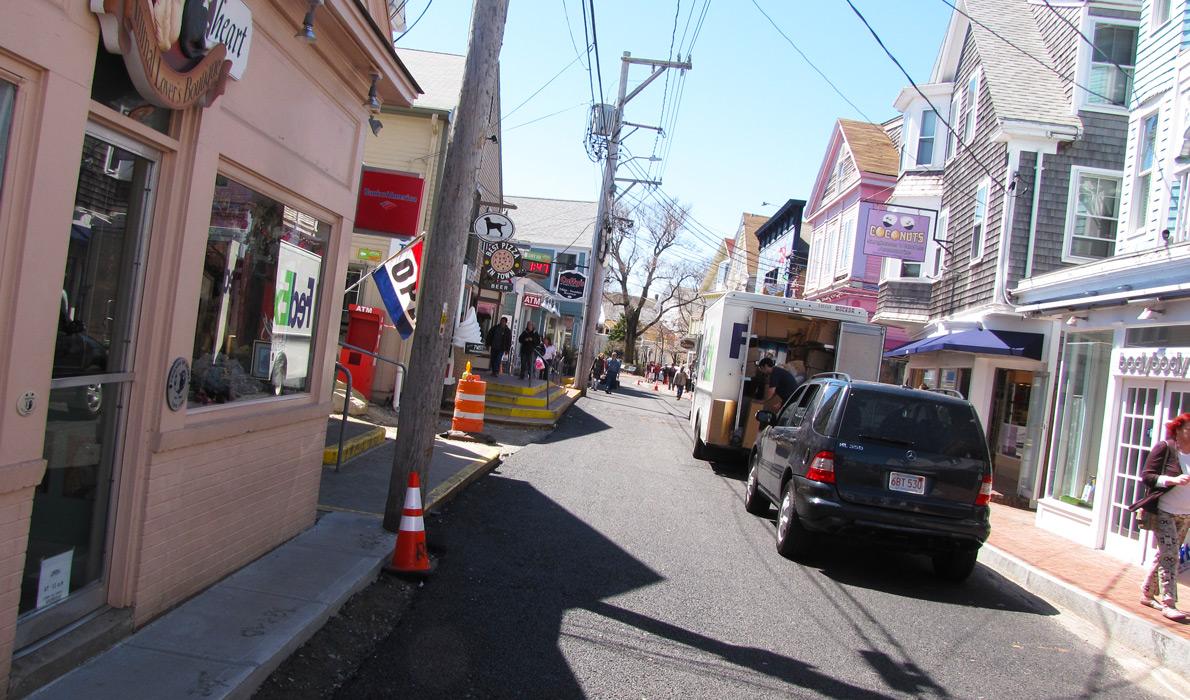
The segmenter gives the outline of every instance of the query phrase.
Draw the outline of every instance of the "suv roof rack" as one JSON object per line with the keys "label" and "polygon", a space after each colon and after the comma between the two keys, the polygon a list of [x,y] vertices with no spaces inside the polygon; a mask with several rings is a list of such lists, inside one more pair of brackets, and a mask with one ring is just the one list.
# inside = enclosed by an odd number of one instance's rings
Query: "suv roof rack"
{"label": "suv roof rack", "polygon": [[853,381],[851,377],[847,374],[842,372],[824,372],[814,375],[813,379],[822,378],[839,378],[849,383]]}
{"label": "suv roof rack", "polygon": [[966,400],[966,397],[962,393],[958,391],[953,389],[943,388],[930,388],[926,390],[933,392],[947,395]]}

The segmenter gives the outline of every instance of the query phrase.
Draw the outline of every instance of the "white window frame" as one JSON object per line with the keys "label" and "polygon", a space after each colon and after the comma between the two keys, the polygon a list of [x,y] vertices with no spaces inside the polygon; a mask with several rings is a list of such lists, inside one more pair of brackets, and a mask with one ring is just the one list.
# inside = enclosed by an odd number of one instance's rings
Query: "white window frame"
{"label": "white window frame", "polygon": [[[1149,119],[1153,119],[1153,134],[1161,130],[1161,112],[1159,108],[1142,114],[1137,121],[1134,169],[1129,200],[1129,213],[1130,231],[1137,233],[1142,233],[1147,230],[1152,201],[1154,197],[1154,181],[1158,166],[1159,151],[1155,134],[1154,141],[1152,165],[1146,170],[1142,170],[1143,155],[1142,150],[1146,136],[1150,131],[1145,127]],[[1146,197],[1142,199],[1138,195],[1142,178],[1147,178],[1148,182]],[[1138,201],[1144,205],[1144,214],[1138,216]]]}
{"label": "white window frame", "polygon": [[964,145],[971,143],[978,128],[979,94],[982,82],[982,68],[980,67],[974,70],[968,79],[965,88],[965,98],[963,120],[963,132],[962,137]]}
{"label": "white window frame", "polygon": [[990,177],[986,177],[978,184],[973,200],[973,217],[970,230],[974,231],[978,209],[979,192],[983,189],[986,193],[984,200],[984,210],[982,218],[979,222],[981,226],[978,249],[976,250],[976,241],[973,236],[971,247],[971,253],[970,266],[982,261],[986,248],[988,229],[987,224],[990,212],[991,184]]}
{"label": "white window frame", "polygon": [[[1149,30],[1150,34],[1155,34],[1169,22],[1172,17],[1172,0],[1151,0],[1150,5]],[[1159,20],[1157,9],[1159,5],[1163,7],[1165,17]]]}
{"label": "white window frame", "polygon": [[[1088,42],[1080,39],[1078,43],[1076,62],[1076,77],[1073,88],[1073,113],[1083,110],[1111,114],[1128,114],[1128,104],[1131,100],[1131,90],[1129,94],[1129,98],[1124,105],[1104,104],[1090,101],[1091,95],[1087,90],[1079,86],[1089,85],[1094,50]],[[1141,33],[1141,25],[1139,21],[1114,18],[1089,16],[1085,9],[1081,25],[1081,32],[1093,41],[1095,32],[1099,24],[1133,28],[1137,30],[1138,43]],[[1134,88],[1136,66],[1134,62],[1132,77]],[[1139,60],[1139,56],[1134,56],[1134,61]]]}
{"label": "white window frame", "polygon": [[807,291],[819,289],[820,274],[822,263],[823,251],[825,243],[825,225],[820,223],[815,225],[812,233],[810,250],[808,255],[807,272],[805,287]]}
{"label": "white window frame", "polygon": [[936,220],[935,231],[929,242],[927,249],[927,260],[930,264],[931,271],[927,278],[933,280],[941,279],[947,268],[947,258],[946,245],[948,241],[948,232],[950,216],[949,208],[942,208]]}
{"label": "white window frame", "polygon": [[1063,262],[1077,264],[1105,259],[1107,258],[1089,257],[1075,255],[1072,251],[1078,204],[1079,182],[1083,176],[1116,179],[1119,183],[1117,209],[1115,218],[1117,225],[1115,242],[1118,247],[1120,240],[1119,212],[1123,202],[1124,173],[1120,170],[1115,170],[1076,165],[1071,166],[1067,213],[1065,226],[1062,258]]}
{"label": "white window frame", "polygon": [[826,242],[822,266],[820,272],[820,288],[829,288],[833,282],[835,263],[839,241],[839,232],[840,222],[839,215],[835,216],[828,220],[825,237]]}
{"label": "white window frame", "polygon": [[838,243],[835,254],[834,277],[836,281],[850,277],[854,264],[854,247],[858,206],[853,206],[844,212],[840,217],[840,225]]}
{"label": "white window frame", "polygon": [[[928,106],[918,113],[911,159],[915,168],[927,168],[934,165],[938,138],[940,119],[936,112]],[[923,137],[922,132],[924,127],[925,117],[928,113],[934,115],[933,134],[928,137]],[[929,148],[929,155],[925,162],[920,162],[920,146],[923,138],[929,138],[931,142]]]}
{"label": "white window frame", "polygon": [[957,118],[961,113],[961,94],[956,86],[951,100],[950,109],[950,114],[947,119],[949,126],[946,143],[946,151],[944,157],[944,163],[948,163],[957,153],[959,149],[959,138],[956,127],[957,125]]}

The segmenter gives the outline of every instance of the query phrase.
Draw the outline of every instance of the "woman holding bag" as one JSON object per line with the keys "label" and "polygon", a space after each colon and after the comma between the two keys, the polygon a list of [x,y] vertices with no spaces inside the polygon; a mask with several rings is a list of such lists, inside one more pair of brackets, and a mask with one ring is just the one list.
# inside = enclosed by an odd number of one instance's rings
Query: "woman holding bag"
{"label": "woman holding bag", "polygon": [[1155,537],[1158,550],[1142,587],[1141,604],[1160,610],[1167,619],[1185,623],[1189,615],[1177,608],[1177,571],[1179,560],[1179,550],[1190,530],[1190,413],[1183,413],[1166,424],[1166,438],[1151,449],[1140,476],[1149,490],[1148,494],[1134,505],[1133,509],[1140,509],[1149,520]]}

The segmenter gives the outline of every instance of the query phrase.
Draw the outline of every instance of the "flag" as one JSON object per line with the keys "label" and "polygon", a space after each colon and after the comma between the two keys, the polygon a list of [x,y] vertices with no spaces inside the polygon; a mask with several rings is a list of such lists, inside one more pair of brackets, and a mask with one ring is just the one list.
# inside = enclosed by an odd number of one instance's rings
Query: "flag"
{"label": "flag", "polygon": [[415,321],[414,316],[416,292],[424,241],[419,238],[375,270],[373,278],[390,318],[403,339],[407,340],[414,332]]}

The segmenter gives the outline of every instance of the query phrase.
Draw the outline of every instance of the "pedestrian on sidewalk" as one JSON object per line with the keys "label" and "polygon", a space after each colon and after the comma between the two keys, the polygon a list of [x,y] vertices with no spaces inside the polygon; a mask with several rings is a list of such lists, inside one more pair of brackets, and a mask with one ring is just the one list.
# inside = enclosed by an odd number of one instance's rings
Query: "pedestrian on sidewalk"
{"label": "pedestrian on sidewalk", "polygon": [[677,400],[680,401],[689,381],[689,375],[685,366],[683,365],[679,370],[675,378],[676,394]]}
{"label": "pedestrian on sidewalk", "polygon": [[508,316],[502,316],[498,324],[489,329],[486,340],[490,354],[491,374],[495,377],[500,376],[500,367],[504,356],[511,346],[511,331],[508,325]]}
{"label": "pedestrian on sidewalk", "polygon": [[1141,474],[1142,480],[1148,488],[1148,494],[1131,506],[1130,510],[1140,510],[1148,521],[1156,541],[1157,551],[1141,590],[1141,604],[1161,610],[1164,617],[1179,622],[1186,622],[1190,616],[1177,608],[1177,580],[1180,549],[1190,529],[1190,413],[1183,413],[1166,424],[1166,439],[1156,444],[1149,453]]}
{"label": "pedestrian on sidewalk", "polygon": [[616,351],[606,364],[603,387],[606,393],[610,394],[612,390],[618,387],[618,374],[621,368],[620,352]]}
{"label": "pedestrian on sidewalk", "polygon": [[541,379],[548,381],[548,374],[553,368],[557,352],[557,348],[552,342],[551,338],[547,337],[544,340],[544,348],[542,354],[542,358],[545,366],[541,371]]}
{"label": "pedestrian on sidewalk", "polygon": [[532,321],[528,321],[518,338],[519,350],[519,378],[523,380],[527,378],[532,379],[534,366],[537,349],[541,342],[541,338]]}

